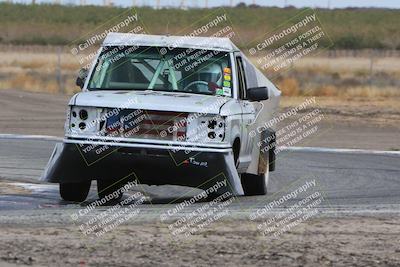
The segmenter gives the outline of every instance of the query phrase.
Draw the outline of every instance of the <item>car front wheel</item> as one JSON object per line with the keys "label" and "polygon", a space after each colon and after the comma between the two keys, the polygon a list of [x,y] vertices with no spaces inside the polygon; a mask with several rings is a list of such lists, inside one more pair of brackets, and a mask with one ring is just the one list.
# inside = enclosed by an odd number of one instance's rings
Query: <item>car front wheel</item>
{"label": "car front wheel", "polygon": [[262,195],[266,195],[267,193],[267,188],[269,176],[269,166],[268,159],[267,157],[267,162],[264,166],[264,173],[256,175],[255,174],[243,173],[241,175],[241,181],[245,196]]}
{"label": "car front wheel", "polygon": [[68,201],[81,202],[85,200],[86,199],[90,189],[91,181],[87,181],[89,182],[73,183],[60,183],[59,186],[60,195],[63,200]]}

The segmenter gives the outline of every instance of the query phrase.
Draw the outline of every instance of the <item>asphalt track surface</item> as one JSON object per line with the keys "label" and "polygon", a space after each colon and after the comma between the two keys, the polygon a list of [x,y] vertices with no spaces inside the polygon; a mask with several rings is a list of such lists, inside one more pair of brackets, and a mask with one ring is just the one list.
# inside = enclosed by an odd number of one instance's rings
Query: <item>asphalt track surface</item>
{"label": "asphalt track surface", "polygon": [[[243,197],[235,198],[229,208],[231,217],[247,217],[256,210],[261,208],[308,181],[315,180],[319,191],[324,197],[318,207],[321,212],[327,214],[365,214],[400,213],[400,152],[389,152],[294,148],[280,152],[277,157],[276,171],[270,174],[269,193],[265,196]],[[21,223],[31,221],[35,214],[69,214],[96,199],[96,190],[93,184],[88,200],[84,203],[79,204],[62,201],[59,196],[57,184],[40,183],[39,179],[57,140],[43,140],[39,138],[8,138],[0,137],[0,182],[3,187],[20,188],[22,192],[0,194],[0,223],[11,223],[17,221]],[[139,189],[149,196],[147,201],[141,205],[141,212],[137,219],[153,221],[159,219],[162,212],[173,207],[183,199],[178,200],[173,205],[169,202],[188,192],[189,188],[173,186],[144,186]],[[278,208],[286,208],[299,199],[294,198],[284,203]],[[65,222],[67,217],[59,219]],[[197,202],[194,207],[201,204]],[[196,194],[197,190],[191,193]]]}

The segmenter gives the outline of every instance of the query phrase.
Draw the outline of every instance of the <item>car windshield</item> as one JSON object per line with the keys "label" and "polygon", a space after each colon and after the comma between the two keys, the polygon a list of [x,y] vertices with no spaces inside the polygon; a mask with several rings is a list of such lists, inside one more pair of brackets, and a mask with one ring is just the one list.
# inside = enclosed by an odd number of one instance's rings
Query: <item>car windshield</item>
{"label": "car windshield", "polygon": [[88,90],[144,90],[165,91],[182,92],[211,95],[232,96],[231,69],[229,53],[220,51],[210,50],[203,50],[188,48],[154,47],[132,47],[110,46],[104,48],[97,60],[95,68],[90,78]]}

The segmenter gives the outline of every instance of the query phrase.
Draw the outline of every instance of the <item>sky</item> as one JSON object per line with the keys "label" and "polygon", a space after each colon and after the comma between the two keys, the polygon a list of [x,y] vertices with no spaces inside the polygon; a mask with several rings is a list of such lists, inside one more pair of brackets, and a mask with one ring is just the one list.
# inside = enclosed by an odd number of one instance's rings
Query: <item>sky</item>
{"label": "sky", "polygon": [[[249,4],[255,3],[259,5],[268,6],[276,6],[283,7],[288,5],[292,5],[298,7],[344,8],[349,7],[369,7],[392,8],[400,9],[400,0],[322,0],[159,0],[161,6],[167,7],[170,6],[180,6],[181,2],[184,1],[186,6],[193,7],[205,7],[206,3],[208,7],[220,6],[223,5],[228,6],[232,3],[235,5],[241,2]],[[136,3],[136,5],[156,6],[157,0],[111,0],[116,6],[131,6]],[[82,0],[89,4],[102,5],[105,0]],[[64,4],[79,4],[81,0],[57,0]],[[22,3],[30,3],[32,0],[13,0],[13,2]],[[48,0],[36,0],[37,3],[50,3],[56,1]],[[5,0],[0,0],[1,1],[7,1]]]}

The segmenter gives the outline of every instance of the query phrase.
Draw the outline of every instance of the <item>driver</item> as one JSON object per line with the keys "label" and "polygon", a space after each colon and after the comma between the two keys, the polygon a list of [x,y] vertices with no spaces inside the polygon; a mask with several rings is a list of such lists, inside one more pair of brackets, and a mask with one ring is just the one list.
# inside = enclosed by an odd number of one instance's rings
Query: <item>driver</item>
{"label": "driver", "polygon": [[202,68],[198,71],[198,76],[199,80],[209,82],[215,83],[218,87],[222,87],[223,70],[221,66],[216,63],[212,63]]}
{"label": "driver", "polygon": [[215,92],[216,88],[221,88],[223,81],[223,68],[218,63],[212,63],[198,69],[192,77],[193,80],[189,83],[189,89],[198,92],[202,92],[206,93]]}

